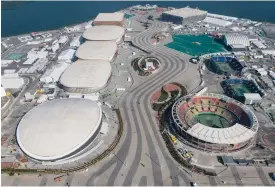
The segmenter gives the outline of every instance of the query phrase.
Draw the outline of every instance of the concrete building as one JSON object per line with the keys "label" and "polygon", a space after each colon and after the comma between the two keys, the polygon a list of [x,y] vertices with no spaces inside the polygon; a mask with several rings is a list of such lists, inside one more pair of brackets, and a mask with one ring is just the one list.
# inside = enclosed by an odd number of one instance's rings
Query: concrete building
{"label": "concrete building", "polygon": [[75,50],[73,49],[68,49],[63,51],[62,51],[60,55],[58,56],[58,60],[60,60],[68,62],[72,61],[72,58],[73,60],[75,54]]}
{"label": "concrete building", "polygon": [[70,44],[70,47],[72,47],[76,48],[80,46],[81,42],[81,36],[76,36],[72,41]]}
{"label": "concrete building", "polygon": [[79,60],[69,66],[62,75],[60,79],[60,84],[62,84],[64,90],[70,93],[80,93],[85,94],[95,92],[103,88],[107,83],[111,75],[111,66],[109,62],[108,61],[92,60]]}
{"label": "concrete building", "polygon": [[98,15],[93,22],[93,25],[97,26],[102,25],[112,25],[123,26],[124,22],[124,13],[99,13]]}
{"label": "concrete building", "polygon": [[1,82],[2,86],[6,88],[7,89],[18,89],[22,88],[22,87],[24,84],[24,79],[20,77],[19,76],[17,73],[12,73],[14,74],[4,74],[1,78]]}
{"label": "concrete building", "polygon": [[96,102],[84,99],[56,99],[39,105],[29,111],[21,120],[17,128],[16,134],[17,141],[22,151],[30,158],[39,161],[57,161],[71,157],[83,150],[92,142],[100,131],[102,118],[102,111]]}
{"label": "concrete building", "polygon": [[259,95],[261,94],[255,93],[244,93],[245,102],[244,103],[248,105],[250,105],[256,103],[261,103],[262,99],[263,98]]}
{"label": "concrete building", "polygon": [[46,71],[40,79],[40,82],[49,83],[53,83],[58,81],[61,75],[69,65],[69,64],[64,62],[62,63],[61,63],[57,65],[53,68]]}
{"label": "concrete building", "polygon": [[176,24],[180,24],[192,22],[204,20],[207,14],[207,11],[203,11],[198,9],[188,8],[190,7],[186,7],[184,8],[176,9],[167,11],[162,13],[161,18],[161,20],[169,22],[172,22]]}
{"label": "concrete building", "polygon": [[117,44],[123,42],[125,31],[123,27],[111,25],[103,25],[101,26],[95,26],[91,27],[84,32],[83,34],[83,38],[87,39],[85,40],[96,41],[115,41]]}
{"label": "concrete building", "polygon": [[35,49],[30,50],[27,54],[27,58],[32,59],[34,59],[37,58],[35,59],[40,58],[46,58],[48,56],[48,52],[46,51],[38,51],[38,50],[34,48]]}
{"label": "concrete building", "polygon": [[217,14],[207,13],[208,18],[209,17],[221,19],[231,21],[235,21],[239,19],[236,17],[226,16]]}
{"label": "concrete building", "polygon": [[117,53],[117,46],[116,42],[112,41],[87,41],[79,47],[76,52],[76,56],[80,59],[87,60],[102,60],[109,61],[109,62],[113,61]]}
{"label": "concrete building", "polygon": [[206,23],[220,26],[225,27],[232,25],[232,22],[223,20],[221,19],[209,17],[207,17],[202,21]]}
{"label": "concrete building", "polygon": [[225,45],[234,47],[235,46],[241,46],[246,47],[250,46],[250,43],[248,37],[246,35],[232,34],[225,34],[224,37],[224,41]]}
{"label": "concrete building", "polygon": [[261,41],[257,40],[251,40],[250,43],[251,41],[252,45],[260,49],[265,49],[266,47]]}
{"label": "concrete building", "polygon": [[68,40],[68,36],[61,36],[58,41],[59,44],[65,44]]}
{"label": "concrete building", "polygon": [[1,84],[1,97],[5,97],[6,95],[5,89]]}

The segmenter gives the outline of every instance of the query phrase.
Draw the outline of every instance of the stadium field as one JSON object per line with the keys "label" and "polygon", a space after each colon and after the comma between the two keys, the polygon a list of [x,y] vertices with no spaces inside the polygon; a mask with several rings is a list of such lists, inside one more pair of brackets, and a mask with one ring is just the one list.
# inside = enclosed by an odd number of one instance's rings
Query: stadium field
{"label": "stadium field", "polygon": [[229,122],[223,117],[213,113],[201,113],[197,115],[193,119],[195,123],[200,123],[205,125],[209,127],[216,128],[226,128],[231,126]]}
{"label": "stadium field", "polygon": [[223,72],[227,72],[228,73],[232,72],[232,69],[228,63],[220,62],[216,62],[216,63]]}
{"label": "stadium field", "polygon": [[213,38],[209,37],[206,35],[201,35],[197,36],[193,35],[174,35],[173,38],[173,42],[166,44],[165,46],[181,52],[186,53],[192,56],[197,56],[209,53],[219,52],[223,52],[227,50],[220,44],[215,41],[214,40]]}
{"label": "stadium field", "polygon": [[248,93],[252,92],[247,88],[247,86],[243,84],[234,84],[230,85],[231,87],[234,91],[236,95],[237,96],[239,97],[244,96],[244,93]]}

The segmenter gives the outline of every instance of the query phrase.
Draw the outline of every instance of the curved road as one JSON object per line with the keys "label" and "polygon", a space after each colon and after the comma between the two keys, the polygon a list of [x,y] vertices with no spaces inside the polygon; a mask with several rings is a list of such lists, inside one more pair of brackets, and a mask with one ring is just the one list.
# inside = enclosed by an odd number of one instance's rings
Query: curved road
{"label": "curved road", "polygon": [[[107,170],[113,168],[106,185],[122,185],[126,186],[135,185],[190,185],[190,180],[186,173],[179,169],[178,165],[171,156],[161,136],[149,101],[152,93],[181,74],[188,69],[188,64],[180,53],[177,52],[160,45],[154,46],[151,43],[151,37],[154,33],[162,31],[166,29],[167,25],[161,22],[156,22],[147,30],[138,35],[132,39],[133,45],[153,54],[155,56],[159,58],[163,66],[162,71],[150,77],[150,79],[137,86],[132,88],[125,93],[120,100],[119,105],[124,123],[125,131],[122,139],[118,147],[118,150],[114,157],[107,162],[89,178],[86,185],[95,185],[95,180]],[[185,183],[180,182],[179,176]]]}

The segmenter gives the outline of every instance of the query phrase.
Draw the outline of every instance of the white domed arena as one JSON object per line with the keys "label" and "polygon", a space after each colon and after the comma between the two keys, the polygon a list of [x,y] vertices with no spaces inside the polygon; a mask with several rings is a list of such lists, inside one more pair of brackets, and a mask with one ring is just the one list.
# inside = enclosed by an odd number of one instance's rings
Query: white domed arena
{"label": "white domed arena", "polygon": [[84,94],[91,93],[95,92],[105,87],[111,75],[111,66],[109,62],[108,61],[98,60],[78,60],[67,68],[62,75],[59,81],[62,86],[62,88],[66,91],[70,93],[80,93]]}
{"label": "white domed arena", "polygon": [[87,39],[85,40],[96,41],[114,41],[118,44],[122,42],[125,32],[124,28],[119,26],[111,25],[102,25],[100,26],[94,26],[87,29],[83,34],[83,38]]}
{"label": "white domed arena", "polygon": [[115,41],[87,41],[79,47],[76,52],[76,56],[80,59],[85,60],[105,60],[111,62],[114,60],[118,50],[117,45]]}
{"label": "white domed arena", "polygon": [[80,151],[85,149],[89,145],[90,145],[100,131],[102,119],[102,111],[99,105],[95,102],[90,100],[73,98],[69,99],[59,99],[46,102],[30,110],[21,120],[17,128],[16,133],[17,141],[21,149],[26,155],[32,159],[40,161],[56,161],[65,159],[69,157],[72,157]]}

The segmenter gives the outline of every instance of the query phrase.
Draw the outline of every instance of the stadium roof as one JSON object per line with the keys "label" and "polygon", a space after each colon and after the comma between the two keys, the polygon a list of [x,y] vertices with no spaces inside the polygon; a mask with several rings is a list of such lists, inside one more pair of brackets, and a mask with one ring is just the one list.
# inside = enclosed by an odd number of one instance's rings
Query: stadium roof
{"label": "stadium roof", "polygon": [[76,56],[81,59],[86,60],[104,60],[111,61],[117,51],[117,47],[116,42],[112,41],[87,41],[79,47],[76,52]]}
{"label": "stadium roof", "polygon": [[166,14],[168,14],[180,17],[185,18],[196,16],[203,15],[207,13],[207,11],[199,10],[200,9],[195,9],[187,7],[183,7],[185,8],[176,9],[168,11],[163,12]]}
{"label": "stadium roof", "polygon": [[101,109],[96,102],[84,99],[57,99],[39,105],[31,110],[23,117],[18,126],[16,133],[18,143],[21,149],[29,156],[38,160],[54,160],[63,158],[79,150],[94,134],[100,126],[102,115]]}
{"label": "stadium roof", "polygon": [[78,60],[67,68],[60,78],[60,83],[65,86],[67,87],[74,88],[84,88],[99,89],[105,86],[111,74],[111,66],[109,62],[108,61],[90,60]]}
{"label": "stadium roof", "polygon": [[88,40],[99,41],[108,41],[112,40],[117,42],[121,40],[121,39],[125,33],[125,31],[123,27],[112,25],[104,25],[100,26],[94,26],[89,28],[83,33],[83,37]]}
{"label": "stadium roof", "polygon": [[234,45],[238,44],[236,45],[240,44],[246,47],[251,45],[250,44],[248,37],[246,35],[232,34],[225,34],[224,36],[225,44],[228,45]]}
{"label": "stadium roof", "polygon": [[124,18],[124,13],[99,13],[95,19],[94,22],[110,21],[122,21]]}
{"label": "stadium roof", "polygon": [[198,123],[187,130],[187,133],[201,140],[212,143],[221,144],[236,144],[241,143],[247,141],[252,138],[253,138],[256,133],[257,132],[253,131],[238,123],[228,128],[220,128],[220,129],[209,127],[205,125]]}

